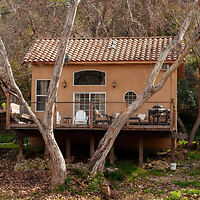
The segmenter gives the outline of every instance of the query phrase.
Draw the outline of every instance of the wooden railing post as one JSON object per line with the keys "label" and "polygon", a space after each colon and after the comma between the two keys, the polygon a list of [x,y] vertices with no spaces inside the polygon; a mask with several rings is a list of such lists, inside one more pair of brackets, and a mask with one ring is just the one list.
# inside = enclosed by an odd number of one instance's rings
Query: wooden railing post
{"label": "wooden railing post", "polygon": [[57,111],[56,104],[55,102],[54,113],[54,128],[56,128],[56,117],[57,117],[56,113]]}
{"label": "wooden railing post", "polygon": [[10,92],[8,92],[7,95],[6,108],[6,128],[8,129],[10,125]]}
{"label": "wooden railing post", "polygon": [[170,129],[173,130],[174,118],[173,119],[174,113],[173,114],[174,111],[173,106],[174,102],[173,98],[172,100],[171,98],[170,107]]}
{"label": "wooden railing post", "polygon": [[90,128],[93,128],[93,104],[94,103],[90,102],[90,108],[89,121]]}

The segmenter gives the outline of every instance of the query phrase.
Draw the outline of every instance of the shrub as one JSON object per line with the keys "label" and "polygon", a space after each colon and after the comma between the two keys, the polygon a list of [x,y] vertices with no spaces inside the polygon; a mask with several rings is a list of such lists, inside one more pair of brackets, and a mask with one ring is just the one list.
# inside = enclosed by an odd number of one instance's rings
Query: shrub
{"label": "shrub", "polygon": [[178,191],[174,191],[170,192],[170,194],[169,199],[172,200],[179,200],[181,196],[181,191],[180,190]]}

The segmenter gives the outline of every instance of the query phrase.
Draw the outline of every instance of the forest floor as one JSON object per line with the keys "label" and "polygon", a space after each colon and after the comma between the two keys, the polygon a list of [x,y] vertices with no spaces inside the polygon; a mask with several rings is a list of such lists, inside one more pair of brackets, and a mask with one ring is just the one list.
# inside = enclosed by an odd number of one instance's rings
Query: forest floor
{"label": "forest floor", "polygon": [[110,184],[113,192],[113,198],[117,199],[132,200],[138,199],[143,200],[163,199],[167,200],[190,199],[200,199],[200,147],[198,146],[193,150],[189,150],[179,147],[176,154],[177,168],[174,172],[169,169],[170,157],[170,153],[160,154],[146,160],[144,165],[145,169],[140,169],[130,161],[118,161],[115,166],[108,166],[107,170],[104,174],[104,176],[98,175],[92,178],[88,178],[87,172],[78,168],[68,168],[68,174],[65,184],[55,189],[50,189],[50,170],[43,170],[35,169],[26,171],[15,171],[14,167],[16,164],[16,151],[0,147],[0,199],[48,199],[59,200],[63,199],[72,200],[80,199],[85,200],[93,200],[110,199],[102,193],[101,185],[105,177]]}

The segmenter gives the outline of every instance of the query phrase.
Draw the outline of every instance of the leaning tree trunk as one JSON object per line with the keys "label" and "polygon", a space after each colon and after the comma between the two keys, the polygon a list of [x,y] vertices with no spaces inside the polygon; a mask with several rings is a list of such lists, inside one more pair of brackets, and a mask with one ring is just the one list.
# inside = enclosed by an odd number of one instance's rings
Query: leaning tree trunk
{"label": "leaning tree trunk", "polygon": [[[193,126],[188,138],[188,145],[187,145],[188,147],[192,146],[192,143],[194,139],[195,135],[200,124],[200,79],[199,77],[198,93],[198,114],[194,125]],[[200,77],[200,66],[200,62],[198,62],[198,66],[199,76]]]}
{"label": "leaning tree trunk", "polygon": [[195,8],[198,8],[197,4],[200,3],[196,0],[191,8],[191,9],[183,23],[177,35],[161,54],[150,76],[146,87],[143,91],[133,103],[122,113],[117,117],[109,128],[104,136],[99,143],[98,147],[89,164],[89,168],[94,175],[98,171],[103,171],[104,166],[106,157],[113,145],[115,140],[119,133],[121,129],[129,118],[131,116],[148,100],[151,96],[162,88],[166,82],[168,78],[182,63],[184,58],[187,54],[196,44],[200,39],[200,30],[198,30],[196,35],[193,40],[189,43],[178,57],[178,58],[173,64],[165,73],[157,84],[155,84],[156,78],[157,78],[163,63],[171,49],[172,49],[181,42],[185,33],[188,28],[191,19],[195,12]]}
{"label": "leaning tree trunk", "polygon": [[183,133],[187,135],[188,135],[187,130],[180,117],[179,118],[179,114],[177,117],[178,123],[182,132]]}
{"label": "leaning tree trunk", "polygon": [[[0,78],[4,80],[5,79],[10,89],[14,90],[20,101],[24,106],[37,126],[44,140],[46,146],[49,152],[52,163],[52,183],[54,187],[58,185],[63,184],[66,178],[66,167],[64,158],[58,146],[54,136],[53,127],[53,122],[55,103],[60,78],[64,63],[66,52],[66,48],[68,40],[71,34],[74,21],[78,5],[81,0],[72,0],[67,13],[66,18],[65,24],[61,35],[56,61],[54,66],[54,70],[52,76],[49,87],[46,102],[43,123],[40,122],[30,108],[27,103],[24,99],[22,94],[14,79],[10,63],[9,64],[7,53],[3,42],[0,37],[0,52],[2,56],[3,64],[4,64],[2,68],[5,72],[3,73],[0,69]],[[0,68],[1,69],[1,65]]]}

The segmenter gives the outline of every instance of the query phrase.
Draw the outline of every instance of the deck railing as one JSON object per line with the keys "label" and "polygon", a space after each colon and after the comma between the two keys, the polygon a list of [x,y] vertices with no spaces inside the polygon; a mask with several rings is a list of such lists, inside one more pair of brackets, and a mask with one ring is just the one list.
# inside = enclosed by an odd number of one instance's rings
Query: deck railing
{"label": "deck railing", "polygon": [[[114,102],[94,101],[90,102],[86,101],[79,101],[74,102],[55,102],[54,119],[54,128],[65,127],[72,128],[85,127],[89,128],[104,127],[108,127],[114,120],[129,104],[125,102]],[[172,130],[176,130],[176,111],[173,99],[171,101],[153,102],[147,102],[134,114],[129,119],[125,125],[124,128],[130,129],[140,125],[141,126],[155,126],[164,127],[168,126]],[[31,124],[34,122],[28,118],[28,114],[15,95],[11,93],[7,93],[7,104],[6,125],[7,129],[12,125],[20,123],[24,126],[27,124]],[[29,104],[34,112],[41,121],[43,117],[43,112],[41,111],[44,107],[41,102],[30,102]],[[14,118],[15,114],[12,113],[11,103],[19,105],[18,122]],[[81,110],[84,112],[78,114],[76,113]],[[81,118],[85,115],[85,119]],[[81,119],[76,119],[79,117]]]}

